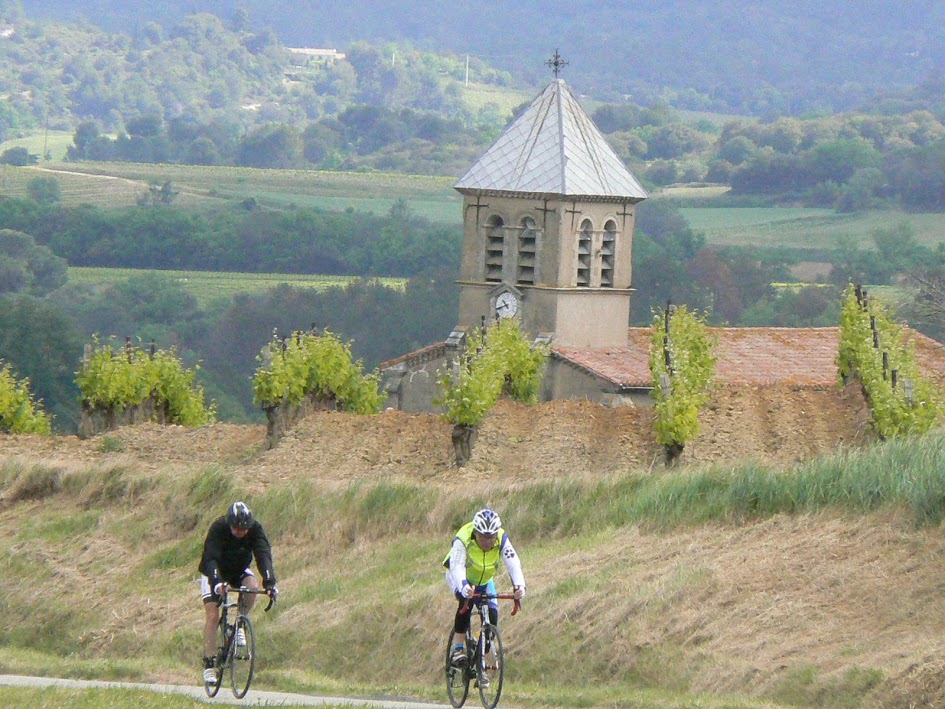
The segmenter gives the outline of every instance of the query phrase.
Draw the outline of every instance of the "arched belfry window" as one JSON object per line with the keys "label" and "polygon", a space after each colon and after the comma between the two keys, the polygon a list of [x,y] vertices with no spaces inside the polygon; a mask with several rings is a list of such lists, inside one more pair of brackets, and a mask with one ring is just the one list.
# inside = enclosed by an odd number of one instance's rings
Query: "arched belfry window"
{"label": "arched belfry window", "polygon": [[593,240],[593,225],[589,219],[585,219],[581,224],[581,228],[578,237],[577,277],[576,282],[577,286],[590,286],[592,246]]}
{"label": "arched belfry window", "polygon": [[505,235],[505,228],[503,219],[496,214],[488,218],[486,225],[485,277],[486,282],[501,282],[502,278]]}
{"label": "arched belfry window", "polygon": [[605,224],[601,247],[601,287],[613,287],[614,281],[614,270],[617,235],[617,226],[615,220],[608,220]]}
{"label": "arched belfry window", "polygon": [[517,259],[517,283],[527,285],[534,285],[536,278],[537,238],[537,226],[535,220],[529,216],[525,216],[520,223]]}

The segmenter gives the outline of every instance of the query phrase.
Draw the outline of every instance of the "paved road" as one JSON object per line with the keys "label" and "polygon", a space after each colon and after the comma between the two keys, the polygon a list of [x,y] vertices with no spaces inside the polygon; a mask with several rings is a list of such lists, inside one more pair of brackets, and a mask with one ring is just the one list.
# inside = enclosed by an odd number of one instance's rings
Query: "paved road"
{"label": "paved road", "polygon": [[91,680],[80,680],[12,675],[0,675],[0,685],[7,686],[34,687],[58,687],[70,689],[107,688],[139,689],[166,694],[179,694],[204,701],[210,704],[236,704],[250,706],[328,706],[373,707],[379,709],[439,709],[442,705],[427,703],[383,699],[370,699],[295,694],[279,692],[250,690],[244,699],[239,700],[234,697],[227,686],[222,687],[216,698],[211,699],[207,697],[202,686],[193,686],[118,682]]}

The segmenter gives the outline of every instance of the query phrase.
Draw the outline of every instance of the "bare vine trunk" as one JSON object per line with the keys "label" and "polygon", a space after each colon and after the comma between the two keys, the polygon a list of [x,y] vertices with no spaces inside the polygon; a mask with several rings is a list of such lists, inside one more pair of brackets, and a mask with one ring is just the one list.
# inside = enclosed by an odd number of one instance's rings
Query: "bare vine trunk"
{"label": "bare vine trunk", "polygon": [[474,426],[461,424],[457,424],[453,426],[452,437],[452,441],[454,448],[456,463],[458,467],[462,467],[470,460],[472,453],[472,449],[478,435],[478,426]]}
{"label": "bare vine trunk", "polygon": [[283,436],[301,419],[315,411],[331,411],[338,410],[337,401],[333,398],[320,397],[310,393],[298,404],[291,404],[284,402],[277,405],[264,408],[267,419],[267,449],[271,450],[276,447]]}
{"label": "bare vine trunk", "polygon": [[684,444],[678,443],[675,443],[664,446],[665,456],[665,463],[667,467],[671,467],[677,463],[679,458],[682,454],[684,449]]}

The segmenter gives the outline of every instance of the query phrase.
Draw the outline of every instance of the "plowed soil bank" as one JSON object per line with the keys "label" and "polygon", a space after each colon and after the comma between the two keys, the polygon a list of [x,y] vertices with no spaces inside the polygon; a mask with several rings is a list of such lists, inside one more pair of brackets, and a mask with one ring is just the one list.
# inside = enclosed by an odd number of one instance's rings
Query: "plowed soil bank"
{"label": "plowed soil bank", "polygon": [[[481,426],[471,462],[461,469],[455,466],[449,424],[437,415],[390,411],[370,416],[318,411],[302,421],[271,451],[265,451],[265,426],[217,424],[196,429],[148,424],[125,428],[84,441],[74,436],[0,436],[0,458],[22,456],[62,464],[87,464],[124,459],[143,469],[188,468],[223,464],[261,485],[302,476],[328,481],[380,478],[445,483],[498,478],[520,482],[566,476],[611,475],[663,465],[662,451],[653,434],[652,409],[627,407],[609,408],[583,401],[567,399],[528,407],[502,400]],[[868,413],[860,389],[782,387],[727,387],[716,389],[702,416],[702,434],[682,453],[681,464],[728,463],[746,459],[763,460],[780,467],[865,441]]]}

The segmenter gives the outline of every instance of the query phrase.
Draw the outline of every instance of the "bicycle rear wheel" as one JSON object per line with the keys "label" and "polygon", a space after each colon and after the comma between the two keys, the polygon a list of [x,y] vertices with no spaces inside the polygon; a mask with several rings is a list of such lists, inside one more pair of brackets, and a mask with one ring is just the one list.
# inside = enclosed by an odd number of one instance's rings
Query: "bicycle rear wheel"
{"label": "bicycle rear wheel", "polygon": [[477,671],[477,682],[481,700],[484,709],[495,709],[499,701],[502,691],[504,676],[504,657],[502,643],[498,628],[492,625],[488,625],[482,628],[479,639]]}
{"label": "bicycle rear wheel", "polygon": [[[233,694],[238,698],[243,698],[248,691],[253,678],[255,659],[255,641],[252,623],[247,616],[240,615],[237,619],[235,635],[231,642],[229,655],[230,675]],[[242,630],[245,637],[245,644],[239,644],[238,639],[240,630]]]}
{"label": "bicycle rear wheel", "polygon": [[451,705],[457,709],[463,706],[468,695],[470,679],[468,661],[464,667],[457,667],[452,662],[452,657],[454,646],[454,633],[451,627],[448,637],[445,659],[445,675],[447,690]]}

